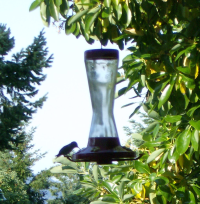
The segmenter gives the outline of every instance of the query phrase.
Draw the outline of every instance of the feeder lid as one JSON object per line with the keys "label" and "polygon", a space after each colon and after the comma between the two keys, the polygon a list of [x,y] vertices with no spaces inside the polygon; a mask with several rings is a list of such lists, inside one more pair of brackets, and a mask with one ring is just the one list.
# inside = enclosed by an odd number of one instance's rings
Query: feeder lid
{"label": "feeder lid", "polygon": [[94,50],[89,50],[85,51],[84,55],[86,60],[90,59],[94,60],[95,59],[118,59],[119,57],[119,51],[115,49],[92,49]]}

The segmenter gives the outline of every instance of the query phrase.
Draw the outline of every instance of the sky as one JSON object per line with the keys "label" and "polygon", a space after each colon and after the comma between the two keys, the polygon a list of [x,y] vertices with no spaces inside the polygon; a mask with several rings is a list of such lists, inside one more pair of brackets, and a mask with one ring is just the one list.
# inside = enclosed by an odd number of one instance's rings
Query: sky
{"label": "sky", "polygon": [[[54,57],[52,66],[43,72],[48,75],[46,79],[39,88],[38,98],[48,93],[48,98],[42,109],[39,109],[31,121],[30,127],[37,127],[34,137],[33,143],[36,149],[40,149],[42,153],[47,152],[46,157],[37,162],[33,168],[35,174],[54,165],[52,161],[55,156],[62,147],[72,141],[76,141],[81,149],[87,146],[88,139],[92,115],[92,111],[89,90],[84,62],[84,51],[91,49],[101,49],[100,43],[96,42],[92,45],[88,44],[82,36],[78,40],[72,35],[66,35],[62,30],[59,34],[59,29],[52,24],[48,28],[43,25],[40,17],[39,8],[29,13],[29,8],[33,0],[0,0],[0,23],[5,24],[11,29],[11,34],[15,39],[15,47],[9,55],[9,57],[14,53],[18,52],[23,48],[25,48],[33,42],[34,37],[38,36],[40,31],[44,28],[47,45],[49,49],[49,55],[53,53]],[[121,144],[125,142],[127,138],[123,129],[124,126],[130,126],[129,122],[129,116],[137,105],[121,108],[125,104],[132,102],[129,98],[133,96],[133,91],[115,100],[114,109],[114,115],[119,137]],[[122,59],[129,53],[127,50],[120,52],[119,66],[121,66]],[[109,44],[105,49],[119,49],[116,45]],[[123,83],[117,86],[117,90],[127,85]]]}

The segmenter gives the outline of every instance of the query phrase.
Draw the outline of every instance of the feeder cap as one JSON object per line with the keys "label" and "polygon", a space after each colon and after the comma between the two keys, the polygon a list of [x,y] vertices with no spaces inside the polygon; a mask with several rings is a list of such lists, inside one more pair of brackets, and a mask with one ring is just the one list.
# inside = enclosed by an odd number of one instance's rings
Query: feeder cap
{"label": "feeder cap", "polygon": [[89,60],[89,59],[93,60],[98,59],[118,59],[119,57],[119,51],[115,49],[92,49],[94,50],[89,50],[85,51],[84,55],[85,57],[85,59]]}

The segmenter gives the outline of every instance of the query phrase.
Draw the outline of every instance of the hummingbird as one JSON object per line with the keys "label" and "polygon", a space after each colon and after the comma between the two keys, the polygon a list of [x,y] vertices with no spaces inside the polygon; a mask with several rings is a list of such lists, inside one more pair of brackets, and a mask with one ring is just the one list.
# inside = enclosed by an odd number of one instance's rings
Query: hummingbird
{"label": "hummingbird", "polygon": [[74,141],[69,144],[61,148],[61,149],[57,155],[55,156],[58,157],[62,155],[66,156],[76,147],[78,147],[80,149],[75,141]]}

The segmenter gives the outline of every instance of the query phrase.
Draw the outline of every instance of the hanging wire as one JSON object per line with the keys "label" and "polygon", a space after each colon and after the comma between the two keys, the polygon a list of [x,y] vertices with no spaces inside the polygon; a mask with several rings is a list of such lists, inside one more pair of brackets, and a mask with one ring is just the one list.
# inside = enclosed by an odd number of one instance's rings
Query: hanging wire
{"label": "hanging wire", "polygon": [[101,1],[101,10],[100,8],[101,12],[100,11],[101,15],[100,13],[101,18],[101,34],[100,38],[101,50],[102,48],[102,44],[101,39],[103,39],[103,25],[102,24],[103,24],[102,11],[102,7],[103,1]]}

